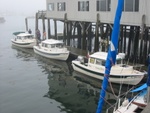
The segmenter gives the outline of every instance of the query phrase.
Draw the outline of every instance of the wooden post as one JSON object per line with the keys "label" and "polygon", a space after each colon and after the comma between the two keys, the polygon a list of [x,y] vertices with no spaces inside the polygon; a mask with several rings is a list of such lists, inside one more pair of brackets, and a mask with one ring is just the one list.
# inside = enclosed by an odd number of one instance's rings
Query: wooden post
{"label": "wooden post", "polygon": [[88,49],[87,53],[88,51],[91,52],[92,46],[92,41],[93,35],[92,28],[92,24],[91,22],[87,31],[88,31],[87,35],[88,33],[87,46],[87,51]]}
{"label": "wooden post", "polygon": [[123,47],[123,52],[126,53],[126,26],[124,26],[124,31],[123,32],[124,36],[123,34],[124,40],[124,47],[123,45],[124,49]]}
{"label": "wooden post", "polygon": [[28,19],[26,17],[25,19],[26,31],[28,31]]}
{"label": "wooden post", "polygon": [[82,39],[81,31],[81,27],[79,23],[78,22],[77,27],[78,39],[78,48],[81,49],[81,37]]}
{"label": "wooden post", "polygon": [[42,20],[43,28],[42,37],[43,39],[47,37],[44,37],[44,32],[46,32],[45,27],[45,16],[43,12],[42,13]]}
{"label": "wooden post", "polygon": [[[143,63],[146,64],[147,62],[147,57],[149,53],[147,55],[148,50],[147,52],[148,48],[147,45],[148,47],[148,34],[149,30],[148,32],[149,29],[147,28],[145,29],[144,38],[144,45],[143,52],[144,50],[143,55],[144,59],[143,57]],[[149,45],[150,45],[150,44],[149,43]]]}
{"label": "wooden post", "polygon": [[136,27],[135,28],[135,34],[133,38],[133,44],[132,49],[133,47],[132,51],[132,55],[136,63],[138,63],[138,51],[139,39],[140,27],[138,26]]}
{"label": "wooden post", "polygon": [[54,27],[55,39],[57,39],[57,22],[58,21],[54,20]]}
{"label": "wooden post", "polygon": [[67,25],[68,25],[67,30],[67,45],[70,46],[70,40],[72,37],[72,22],[70,20]]}
{"label": "wooden post", "polygon": [[37,35],[36,32],[38,29],[38,13],[36,13],[35,18],[36,16],[35,21],[35,36],[37,39]]}
{"label": "wooden post", "polygon": [[120,29],[121,33],[120,31],[120,36],[119,39],[120,37],[119,45],[119,49],[118,47],[119,50],[117,51],[122,52],[123,46],[123,25],[121,25]]}
{"label": "wooden post", "polygon": [[140,63],[144,62],[143,61],[143,51],[144,53],[143,48],[143,37],[146,25],[145,24],[146,19],[145,21],[146,18],[144,14],[142,17],[142,21],[141,34],[140,47],[140,60],[141,62]]}
{"label": "wooden post", "polygon": [[76,39],[75,35],[76,31],[75,33],[76,29],[76,22],[74,22],[73,25],[73,38],[72,36],[73,42],[73,47],[77,47],[75,45],[75,37]]}
{"label": "wooden post", "polygon": [[63,37],[63,41],[66,45],[66,39],[67,35],[66,31],[67,33],[67,13],[65,13],[64,18],[64,24]]}
{"label": "wooden post", "polygon": [[86,31],[85,33],[86,23],[84,22],[82,22],[82,42],[81,49],[86,50],[86,43],[85,45],[86,41]]}
{"label": "wooden post", "polygon": [[95,39],[94,52],[99,51],[99,26],[100,22],[99,19],[100,17],[99,16],[101,15],[97,14],[97,19],[95,31]]}
{"label": "wooden post", "polygon": [[129,37],[128,48],[128,54],[127,55],[129,59],[131,55],[131,45],[132,39],[134,35],[134,26],[131,26],[130,29]]}
{"label": "wooden post", "polygon": [[50,19],[47,19],[48,25],[48,39],[50,39],[51,35],[50,23]]}

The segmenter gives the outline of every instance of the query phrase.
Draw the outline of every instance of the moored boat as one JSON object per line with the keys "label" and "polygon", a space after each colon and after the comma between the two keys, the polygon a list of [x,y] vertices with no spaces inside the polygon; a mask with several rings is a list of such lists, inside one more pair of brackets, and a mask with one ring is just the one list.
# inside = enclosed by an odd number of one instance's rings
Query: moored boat
{"label": "moored boat", "polygon": [[47,58],[59,60],[63,60],[64,61],[68,59],[69,55],[70,52],[68,50],[64,45],[62,41],[53,39],[49,39],[42,41],[39,45],[35,46],[34,47],[34,52],[38,54]]}
{"label": "moored boat", "polygon": [[[109,81],[113,83],[117,83],[120,84],[120,83],[124,84],[135,85],[139,83],[143,78],[145,74],[144,72],[140,72],[140,71],[134,69],[133,66],[125,64],[123,64],[123,61],[125,57],[125,54],[123,53],[119,53],[116,58],[116,64],[112,66],[112,68],[110,74],[110,79]],[[78,59],[72,61],[72,65],[74,70],[76,71],[84,74],[95,78],[98,79],[103,80],[105,68],[105,64],[107,55],[107,52],[97,52],[89,56],[87,64],[86,62],[85,64],[82,57],[78,57]]]}
{"label": "moored boat", "polygon": [[16,32],[12,34],[16,35],[15,36],[15,38],[11,39],[12,45],[14,45],[18,47],[25,48],[34,48],[32,47],[36,45],[36,41],[35,37],[31,34],[24,32]]}
{"label": "moored boat", "polygon": [[149,53],[149,58],[148,60],[149,64],[148,69],[148,73],[147,82],[139,87],[129,92],[134,93],[138,92],[138,94],[134,96],[133,95],[132,93],[132,97],[129,98],[125,97],[125,98],[121,105],[118,104],[118,100],[116,104],[117,106],[117,103],[119,107],[116,110],[116,106],[113,113],[141,113],[148,104],[149,102],[150,104],[150,55]]}

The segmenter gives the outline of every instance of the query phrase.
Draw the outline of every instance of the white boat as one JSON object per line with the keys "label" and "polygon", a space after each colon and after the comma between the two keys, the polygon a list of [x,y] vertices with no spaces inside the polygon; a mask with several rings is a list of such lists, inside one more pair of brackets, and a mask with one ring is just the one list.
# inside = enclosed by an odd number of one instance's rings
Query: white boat
{"label": "white boat", "polygon": [[141,91],[135,96],[134,97],[134,98],[130,100],[126,98],[125,99],[122,104],[123,105],[119,106],[117,110],[113,110],[115,111],[112,113],[141,113],[141,112],[147,105],[146,97],[147,91],[146,89],[145,89]]}
{"label": "white boat", "polygon": [[[128,64],[123,64],[123,61],[125,57],[125,54],[123,53],[119,53],[116,58],[116,64],[112,66],[111,72],[109,77],[110,77],[109,81],[113,83],[117,83],[120,84],[120,83],[124,84],[135,85],[139,83],[143,78],[145,74],[144,72],[141,72],[137,70],[134,70],[133,66],[127,65]],[[87,63],[84,63],[83,58],[79,57],[78,58],[78,59],[72,61],[72,65],[74,70],[78,72],[82,73],[89,76],[93,77],[97,79],[103,80],[104,77],[105,65],[107,54],[106,52],[97,52],[89,56],[88,61]]]}
{"label": "white boat", "polygon": [[31,34],[23,32],[16,32],[12,34],[16,35],[15,36],[15,38],[11,39],[12,45],[13,45],[23,48],[34,48],[32,47],[36,45],[36,41],[35,37]]}
{"label": "white boat", "polygon": [[121,103],[119,102],[120,100],[119,98],[119,101],[117,101],[116,105],[118,104],[119,108],[118,106],[117,110],[115,106],[115,108],[113,113],[142,113],[140,112],[144,110],[143,109],[148,105],[149,102],[150,104],[150,86],[149,88],[150,84],[150,53],[149,56],[149,64],[148,71],[147,82],[141,86],[131,91],[133,93],[139,92],[138,93],[136,96],[131,96],[134,98],[130,99],[125,98],[122,104],[123,105],[119,105],[118,103]]}
{"label": "white boat", "polygon": [[64,45],[62,41],[53,39],[49,39],[42,41],[38,46],[34,46],[34,52],[38,54],[47,58],[55,59],[58,60],[62,60],[64,61],[68,59],[69,55],[70,52],[68,50]]}

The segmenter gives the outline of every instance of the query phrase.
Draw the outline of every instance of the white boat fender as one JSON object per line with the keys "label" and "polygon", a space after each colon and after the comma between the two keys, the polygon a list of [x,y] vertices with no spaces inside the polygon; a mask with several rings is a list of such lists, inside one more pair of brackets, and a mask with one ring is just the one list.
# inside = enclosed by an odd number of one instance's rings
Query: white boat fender
{"label": "white boat fender", "polygon": [[122,104],[123,107],[124,105],[124,107],[128,105],[129,101],[128,99],[125,99]]}

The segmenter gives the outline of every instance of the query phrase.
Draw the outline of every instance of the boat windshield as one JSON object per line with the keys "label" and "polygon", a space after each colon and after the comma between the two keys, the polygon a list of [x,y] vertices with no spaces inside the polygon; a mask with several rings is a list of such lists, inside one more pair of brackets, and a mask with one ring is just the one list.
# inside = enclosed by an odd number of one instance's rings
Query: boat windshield
{"label": "boat windshield", "polygon": [[17,39],[33,39],[33,36],[28,36],[20,37],[22,36],[17,36]]}
{"label": "boat windshield", "polygon": [[95,63],[95,59],[94,58],[90,58],[90,63],[94,64]]}
{"label": "boat windshield", "polygon": [[104,60],[96,59],[96,64],[99,65],[105,66],[105,61]]}
{"label": "boat windshield", "polygon": [[59,48],[63,48],[63,44],[56,44],[56,47]]}

